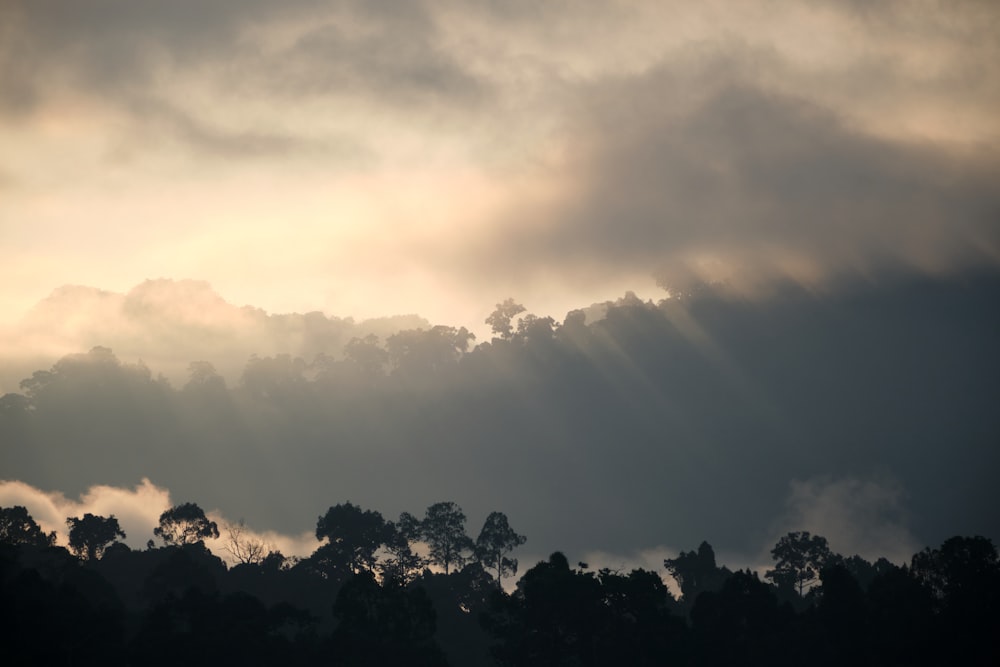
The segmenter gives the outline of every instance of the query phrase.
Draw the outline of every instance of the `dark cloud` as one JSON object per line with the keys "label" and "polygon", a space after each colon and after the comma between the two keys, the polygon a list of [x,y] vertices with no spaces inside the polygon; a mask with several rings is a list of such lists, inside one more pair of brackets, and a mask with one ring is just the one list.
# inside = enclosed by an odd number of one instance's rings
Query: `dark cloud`
{"label": "dark cloud", "polygon": [[767,271],[771,262],[786,257],[806,258],[822,272],[869,268],[885,260],[947,266],[1000,257],[1000,196],[993,185],[1000,176],[1000,160],[995,152],[879,137],[854,126],[845,118],[806,99],[736,82],[724,74],[718,82],[706,81],[694,96],[682,85],[687,76],[665,66],[639,77],[593,86],[584,92],[565,160],[558,165],[571,187],[563,203],[540,210],[518,207],[474,261],[498,264],[500,273],[518,270],[558,257],[609,273],[624,265],[654,271],[665,266],[681,267],[699,253],[714,255],[730,263],[734,273]]}
{"label": "dark cloud", "polygon": [[[464,104],[481,93],[481,84],[464,69],[460,60],[440,48],[435,17],[420,2],[389,8],[378,3],[299,0],[278,5],[268,2],[159,3],[155,2],[43,2],[9,2],[1,12],[8,39],[0,50],[0,72],[3,76],[7,111],[23,113],[58,100],[67,91],[129,110],[142,121],[141,100],[156,99],[162,86],[184,77],[207,83],[222,104],[238,103],[241,96],[291,104],[304,97],[356,98],[368,103],[383,104],[408,103],[405,113],[412,117],[415,103],[444,100]],[[289,22],[300,36],[291,48],[268,48],[269,31],[283,29]],[[212,143],[228,140],[194,135],[192,145],[212,149]],[[247,128],[236,142],[243,147],[251,136],[265,133]],[[177,98],[168,102],[177,111],[186,100]],[[189,124],[203,126],[209,121],[193,120]],[[266,141],[257,135],[256,145]]]}

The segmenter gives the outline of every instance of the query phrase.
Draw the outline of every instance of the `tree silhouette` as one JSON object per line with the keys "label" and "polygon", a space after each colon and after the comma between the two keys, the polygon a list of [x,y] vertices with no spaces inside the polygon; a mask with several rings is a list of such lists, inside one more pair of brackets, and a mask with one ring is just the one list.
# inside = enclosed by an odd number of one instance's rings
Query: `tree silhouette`
{"label": "tree silhouette", "polygon": [[106,548],[120,538],[125,539],[126,535],[121,529],[115,516],[105,517],[86,513],[83,518],[67,518],[66,523],[70,530],[69,535],[69,547],[77,556],[85,556],[87,560],[94,561],[102,556]]}
{"label": "tree silhouette", "polygon": [[513,335],[512,319],[519,314],[526,310],[524,306],[514,301],[513,298],[509,298],[504,301],[496,305],[496,308],[490,316],[486,318],[485,323],[489,324],[494,335],[504,340],[509,340]]}
{"label": "tree silhouette", "polygon": [[197,543],[207,538],[218,538],[220,534],[216,522],[209,520],[202,509],[195,503],[186,503],[171,508],[163,512],[159,518],[159,525],[153,531],[154,535],[160,537],[167,545],[180,545]]}
{"label": "tree silhouette", "polygon": [[56,535],[55,531],[46,534],[30,515],[24,506],[14,506],[12,507],[0,507],[0,543],[16,545],[21,544],[42,547],[55,545]]}
{"label": "tree silhouette", "polygon": [[458,328],[441,325],[437,325],[426,331],[419,329],[400,331],[387,338],[386,347],[390,360],[398,373],[415,377],[433,375],[454,366],[458,360],[468,349],[475,336],[464,327]]}
{"label": "tree silhouette", "polygon": [[676,558],[664,560],[664,566],[675,580],[680,588],[685,604],[689,607],[694,603],[699,593],[711,590],[718,590],[731,573],[727,568],[717,566],[713,547],[703,540],[697,551],[681,552]]}
{"label": "tree silhouette", "polygon": [[245,521],[241,519],[235,523],[227,523],[225,527],[226,535],[226,542],[223,549],[233,557],[239,564],[261,564],[270,551],[266,542],[247,534]]}
{"label": "tree silhouette", "polygon": [[781,589],[796,588],[801,598],[805,587],[818,581],[822,570],[833,555],[829,548],[826,538],[812,535],[807,531],[791,532],[781,538],[770,553],[776,562],[775,568],[767,571],[765,576],[770,579]]}
{"label": "tree silhouette", "polygon": [[318,519],[316,531],[317,540],[327,540],[327,544],[317,550],[319,556],[335,569],[355,573],[365,570],[372,571],[377,560],[376,551],[390,538],[390,530],[381,514],[377,511],[363,510],[349,501],[329,508],[326,514]]}
{"label": "tree silhouette", "polygon": [[386,526],[387,536],[384,546],[389,555],[380,565],[380,569],[385,579],[392,579],[402,584],[408,584],[413,578],[427,563],[426,559],[412,551],[412,543],[420,537],[420,522],[408,512],[403,512],[398,522],[387,522]]}
{"label": "tree silhouette", "polygon": [[526,537],[518,534],[509,526],[507,516],[500,512],[492,512],[487,518],[475,543],[475,555],[485,568],[495,571],[498,588],[502,588],[502,577],[516,575],[518,564],[517,559],[508,558],[507,554],[526,542]]}
{"label": "tree silhouette", "polygon": [[429,507],[421,524],[421,533],[430,548],[430,558],[432,562],[442,566],[447,574],[452,566],[459,568],[467,561],[466,554],[474,549],[474,544],[465,531],[466,516],[457,504],[449,501],[436,503]]}

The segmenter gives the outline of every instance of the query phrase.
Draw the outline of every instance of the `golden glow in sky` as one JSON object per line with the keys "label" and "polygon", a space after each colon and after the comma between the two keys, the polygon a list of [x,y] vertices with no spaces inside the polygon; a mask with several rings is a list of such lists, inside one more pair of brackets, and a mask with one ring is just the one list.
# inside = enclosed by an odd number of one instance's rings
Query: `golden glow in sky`
{"label": "golden glow in sky", "polygon": [[510,295],[560,320],[567,309],[618,296],[627,288],[657,298],[654,276],[681,285],[692,279],[729,279],[749,285],[776,276],[815,283],[831,272],[870,271],[885,260],[941,271],[1000,258],[997,191],[1000,90],[1000,14],[992,3],[691,3],[239,2],[194,2],[7,2],[0,12],[0,322],[12,322],[61,284],[82,284],[123,292],[148,278],[204,279],[229,301],[281,312],[316,310],[359,317],[417,312],[432,320],[478,327],[495,302]]}

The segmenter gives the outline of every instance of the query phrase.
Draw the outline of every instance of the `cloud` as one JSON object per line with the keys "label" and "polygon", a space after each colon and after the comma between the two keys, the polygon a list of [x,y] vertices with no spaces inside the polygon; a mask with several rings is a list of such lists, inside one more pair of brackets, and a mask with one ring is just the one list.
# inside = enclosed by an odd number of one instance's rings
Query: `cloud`
{"label": "cloud", "polygon": [[158,523],[159,515],[171,506],[169,490],[158,487],[145,478],[133,488],[98,485],[91,487],[76,500],[68,498],[58,491],[45,491],[18,481],[0,481],[0,506],[23,505],[46,532],[57,531],[58,543],[64,546],[68,544],[68,530],[65,522],[68,517],[81,517],[86,513],[102,516],[115,516],[127,537],[124,541],[132,548],[142,548],[152,536],[152,530]]}
{"label": "cloud", "polygon": [[776,522],[773,534],[774,541],[791,531],[807,531],[827,538],[833,551],[845,556],[858,555],[873,561],[881,556],[897,563],[908,563],[910,558],[921,546],[907,527],[908,517],[905,504],[906,495],[901,485],[892,479],[880,480],[873,479],[817,477],[806,480],[792,480],[787,501],[787,512]]}
{"label": "cloud", "polygon": [[[554,203],[538,208],[518,206],[498,220],[475,253],[464,255],[499,275],[553,272],[553,261],[569,272],[614,276],[624,271],[665,274],[669,283],[689,279],[748,281],[790,277],[807,283],[845,271],[869,272],[896,263],[937,271],[1000,259],[1000,198],[992,185],[1000,171],[997,154],[955,151],[947,147],[883,138],[853,126],[837,114],[803,98],[735,82],[726,74],[715,84],[699,84],[702,92],[689,101],[683,75],[666,65],[640,77],[596,85],[585,95],[573,143],[557,166],[567,191]],[[671,92],[680,89],[682,101],[676,103]]]}
{"label": "cloud", "polygon": [[37,304],[21,321],[0,332],[5,352],[0,352],[5,368],[0,374],[0,392],[18,391],[18,383],[40,368],[47,367],[66,354],[84,352],[95,346],[108,347],[130,363],[141,359],[181,387],[188,379],[188,365],[193,361],[211,359],[218,372],[232,384],[236,384],[249,357],[286,354],[311,360],[320,353],[342,357],[342,347],[353,338],[373,334],[383,339],[400,329],[428,327],[430,323],[414,314],[357,321],[350,318],[328,317],[320,312],[272,314],[250,307],[241,307],[228,303],[204,281],[159,279],[145,281],[124,294],[80,286],[63,286]]}
{"label": "cloud", "polygon": [[[145,548],[147,541],[153,539],[158,545],[163,543],[153,536],[153,529],[159,525],[159,516],[174,504],[169,490],[155,485],[144,477],[140,483],[131,488],[100,485],[90,487],[76,499],[68,498],[59,491],[45,491],[19,481],[0,480],[0,507],[24,506],[45,532],[56,531],[58,544],[68,546],[67,517],[81,517],[87,513],[107,517],[114,516],[127,537],[123,541],[135,550]],[[312,531],[297,535],[287,535],[274,531],[258,531],[247,525],[242,534],[243,539],[261,541],[270,550],[279,551],[287,557],[305,557],[312,553],[319,544]],[[226,549],[228,537],[227,525],[236,522],[218,511],[206,509],[206,515],[219,526],[220,538],[206,540],[205,544],[214,554],[232,564],[234,559]]]}

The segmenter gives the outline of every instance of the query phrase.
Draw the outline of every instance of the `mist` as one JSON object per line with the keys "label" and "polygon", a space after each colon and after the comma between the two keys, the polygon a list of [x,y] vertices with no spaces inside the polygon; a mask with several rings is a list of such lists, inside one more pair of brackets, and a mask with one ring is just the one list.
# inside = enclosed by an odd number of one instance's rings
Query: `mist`
{"label": "mist", "polygon": [[[0,412],[3,476],[36,489],[80,498],[93,487],[156,488],[273,535],[301,536],[327,507],[347,500],[392,516],[446,499],[460,503],[474,523],[500,508],[529,540],[526,551],[541,557],[558,548],[572,554],[610,553],[639,562],[644,551],[689,549],[704,540],[748,563],[758,563],[777,535],[807,528],[846,552],[904,558],[915,548],[956,533],[998,535],[997,492],[990,473],[996,468],[1000,363],[994,351],[1000,324],[995,308],[1000,282],[994,272],[971,272],[946,279],[897,272],[872,282],[846,281],[820,294],[790,281],[766,298],[751,299],[720,284],[653,303],[630,296],[568,313],[561,321],[524,312],[513,317],[509,329],[477,344],[464,326],[424,326],[361,339],[356,328],[295,353],[253,352],[236,378],[217,373],[211,344],[190,358],[189,378],[179,383],[160,376],[155,365],[102,346],[74,353],[24,379],[18,392],[4,395]],[[260,314],[235,310],[248,317],[251,342]],[[184,325],[165,314],[160,332]],[[198,347],[169,348],[174,360]]]}

